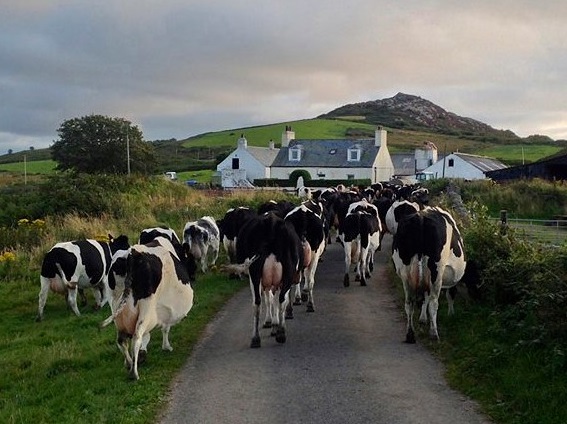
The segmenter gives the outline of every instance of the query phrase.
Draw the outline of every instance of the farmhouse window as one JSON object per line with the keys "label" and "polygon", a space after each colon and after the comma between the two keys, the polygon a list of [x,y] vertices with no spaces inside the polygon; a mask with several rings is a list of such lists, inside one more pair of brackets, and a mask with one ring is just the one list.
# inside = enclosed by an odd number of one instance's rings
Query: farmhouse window
{"label": "farmhouse window", "polygon": [[347,154],[347,160],[350,161],[360,161],[360,154],[361,152],[359,148],[355,147],[353,148],[349,148]]}
{"label": "farmhouse window", "polygon": [[454,159],[449,159],[448,161],[448,165],[449,167],[453,167],[454,165]]}
{"label": "farmhouse window", "polygon": [[301,159],[301,153],[302,149],[301,146],[295,146],[297,147],[290,148],[289,151],[289,161],[300,161]]}
{"label": "farmhouse window", "polygon": [[232,161],[232,168],[233,170],[240,169],[239,166],[239,158],[233,158]]}

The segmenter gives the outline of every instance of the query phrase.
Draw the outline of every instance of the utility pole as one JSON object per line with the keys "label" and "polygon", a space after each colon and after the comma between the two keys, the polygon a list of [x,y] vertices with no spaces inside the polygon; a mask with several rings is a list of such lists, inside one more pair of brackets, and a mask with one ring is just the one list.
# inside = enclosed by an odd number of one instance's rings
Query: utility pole
{"label": "utility pole", "polygon": [[129,137],[128,124],[126,124],[126,140],[127,158],[127,173],[129,176],[131,172],[130,167],[130,156]]}
{"label": "utility pole", "polygon": [[27,158],[25,154],[24,155],[24,185],[27,185]]}

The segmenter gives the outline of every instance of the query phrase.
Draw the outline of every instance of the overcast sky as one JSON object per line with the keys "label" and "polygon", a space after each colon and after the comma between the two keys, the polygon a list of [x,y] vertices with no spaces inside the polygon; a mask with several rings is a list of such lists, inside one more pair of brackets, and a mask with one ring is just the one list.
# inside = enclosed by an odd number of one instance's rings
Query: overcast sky
{"label": "overcast sky", "polygon": [[199,133],[315,117],[345,104],[391,97],[400,92],[420,96],[454,113],[482,121],[498,129],[509,129],[523,137],[536,133],[567,140],[567,1],[563,0],[349,0],[230,0],[198,1],[0,0],[0,153],[50,146],[57,138],[57,130],[64,120],[94,114],[128,119],[142,130],[146,140],[184,138]]}

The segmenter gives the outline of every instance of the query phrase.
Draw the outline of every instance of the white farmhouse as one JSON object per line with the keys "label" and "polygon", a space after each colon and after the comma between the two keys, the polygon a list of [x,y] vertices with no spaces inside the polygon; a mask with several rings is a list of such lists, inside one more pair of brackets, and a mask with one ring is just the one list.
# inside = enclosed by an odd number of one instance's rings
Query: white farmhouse
{"label": "white farmhouse", "polygon": [[460,178],[468,180],[487,179],[486,172],[506,168],[507,166],[498,160],[482,156],[462,153],[453,153],[444,157],[440,160],[422,170],[416,177],[418,180],[421,179],[419,174],[428,176],[428,179],[449,178]]}
{"label": "white farmhouse", "polygon": [[236,149],[225,158],[222,162],[217,165],[217,178],[220,178],[221,186],[227,188],[251,188],[255,179],[271,178],[271,173],[270,166],[278,153],[279,149],[275,148],[272,140],[267,148],[261,147],[249,146],[243,133],[238,140]]}
{"label": "white farmhouse", "polygon": [[295,139],[295,134],[288,125],[282,135],[282,146],[271,166],[271,178],[282,179],[288,179],[293,171],[300,169],[309,172],[313,180],[330,180],[368,179],[372,182],[389,181],[394,173],[394,166],[387,145],[387,131],[381,128],[376,129],[374,139]]}

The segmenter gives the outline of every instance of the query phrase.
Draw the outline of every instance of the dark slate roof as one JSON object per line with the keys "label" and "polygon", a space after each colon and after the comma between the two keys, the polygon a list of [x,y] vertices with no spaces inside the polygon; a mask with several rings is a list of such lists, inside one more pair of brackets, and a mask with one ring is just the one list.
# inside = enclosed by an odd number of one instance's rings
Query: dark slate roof
{"label": "dark slate roof", "polygon": [[390,154],[394,167],[394,175],[401,176],[407,176],[415,174],[415,155],[412,151],[412,153],[394,153]]}
{"label": "dark slate roof", "polygon": [[[334,140],[318,139],[295,139],[290,141],[289,147],[282,147],[272,164],[273,167],[372,167],[378,153],[379,147],[374,145],[374,139],[338,139]],[[361,154],[360,161],[347,161],[347,150],[358,145],[361,149]],[[289,149],[297,146],[302,145],[301,161],[289,161]]]}
{"label": "dark slate roof", "polygon": [[462,159],[474,166],[483,172],[486,172],[501,169],[507,168],[507,166],[498,160],[482,156],[473,155],[461,153],[453,153]]}

